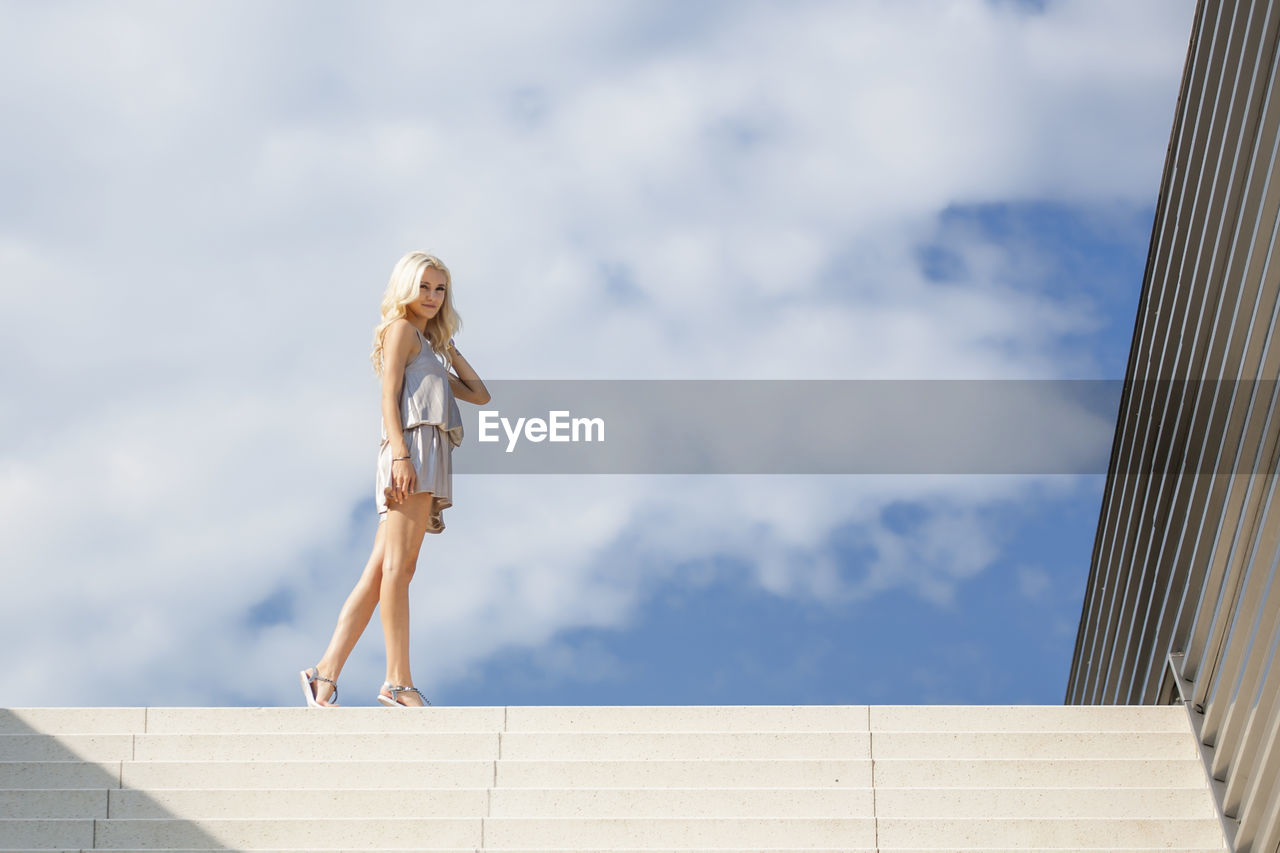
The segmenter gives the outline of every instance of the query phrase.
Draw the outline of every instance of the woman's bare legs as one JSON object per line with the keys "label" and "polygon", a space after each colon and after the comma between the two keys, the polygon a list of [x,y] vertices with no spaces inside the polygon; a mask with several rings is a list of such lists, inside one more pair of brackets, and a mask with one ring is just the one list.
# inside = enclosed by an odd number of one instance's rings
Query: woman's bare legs
{"label": "woman's bare legs", "polygon": [[[318,675],[337,681],[339,675],[356,643],[366,628],[379,601],[382,578],[386,521],[378,523],[372,553],[361,576],[341,609],[335,629],[327,649],[317,665]],[[334,688],[326,682],[316,682],[314,688],[318,702],[324,704],[332,694]]]}
{"label": "woman's bare legs", "polygon": [[[413,494],[390,508],[385,522],[384,555],[382,566],[379,604],[386,645],[386,681],[395,686],[413,686],[409,658],[409,609],[408,586],[414,574],[418,557],[435,499],[432,493],[422,492]],[[398,695],[402,704],[421,705],[421,700],[416,693],[403,693]]]}
{"label": "woman's bare legs", "polygon": [[[341,609],[331,641],[317,666],[319,675],[336,681],[350,654],[369,623],[375,608],[382,604],[382,619],[387,651],[387,681],[396,686],[412,686],[409,665],[408,583],[412,578],[434,499],[430,493],[416,493],[389,510],[386,519],[378,524],[373,549],[364,571]],[[327,682],[316,682],[314,688],[318,702],[325,705],[334,690]],[[416,693],[399,694],[403,704],[421,704]],[[388,530],[393,528],[394,547],[388,549]]]}

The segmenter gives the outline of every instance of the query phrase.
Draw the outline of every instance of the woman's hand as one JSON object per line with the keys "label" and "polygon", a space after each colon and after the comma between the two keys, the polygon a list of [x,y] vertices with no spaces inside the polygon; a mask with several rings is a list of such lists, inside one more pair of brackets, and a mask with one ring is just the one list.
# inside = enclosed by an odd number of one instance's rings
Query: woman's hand
{"label": "woman's hand", "polygon": [[416,484],[416,472],[410,459],[398,459],[392,462],[391,473],[391,484],[386,491],[388,502],[401,502],[414,491]]}

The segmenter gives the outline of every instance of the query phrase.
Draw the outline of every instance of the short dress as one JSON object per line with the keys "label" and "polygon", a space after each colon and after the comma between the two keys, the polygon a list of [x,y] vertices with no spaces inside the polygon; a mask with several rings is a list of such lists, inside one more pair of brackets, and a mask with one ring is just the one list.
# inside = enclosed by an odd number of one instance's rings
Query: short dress
{"label": "short dress", "polygon": [[[420,353],[406,365],[400,403],[402,430],[417,479],[414,492],[432,492],[440,509],[452,506],[452,474],[451,455],[453,447],[460,445],[463,437],[463,427],[459,409],[450,385],[448,370],[443,358],[434,352],[427,337],[416,329],[421,345]],[[390,485],[393,453],[384,421],[381,425],[381,439],[377,462],[375,497],[380,522],[386,520],[388,509],[385,491]]]}

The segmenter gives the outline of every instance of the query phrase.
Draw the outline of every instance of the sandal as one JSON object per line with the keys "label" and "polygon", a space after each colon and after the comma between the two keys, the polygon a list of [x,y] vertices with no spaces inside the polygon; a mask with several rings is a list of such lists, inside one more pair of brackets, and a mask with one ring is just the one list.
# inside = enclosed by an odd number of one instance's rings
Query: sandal
{"label": "sandal", "polygon": [[406,705],[398,700],[398,694],[404,692],[412,692],[417,693],[425,706],[431,706],[431,702],[416,687],[410,686],[394,686],[387,682],[383,682],[382,689],[389,691],[391,695],[387,696],[380,692],[377,697],[379,702],[384,705],[391,707],[413,707]]}
{"label": "sandal", "polygon": [[[318,667],[314,666],[300,672],[301,685],[305,696],[307,705],[311,707],[329,707],[337,704],[338,689],[335,681],[318,675]],[[314,685],[316,681],[325,682],[332,685],[333,691],[327,702],[323,703],[318,702],[316,690]]]}

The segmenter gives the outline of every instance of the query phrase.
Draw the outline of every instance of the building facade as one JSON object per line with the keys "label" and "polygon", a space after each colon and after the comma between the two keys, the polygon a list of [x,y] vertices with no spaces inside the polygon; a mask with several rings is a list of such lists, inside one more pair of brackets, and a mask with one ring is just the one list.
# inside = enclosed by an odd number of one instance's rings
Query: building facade
{"label": "building facade", "polygon": [[1280,3],[1273,0],[1200,0],[1196,10],[1156,211],[1125,383],[1066,696],[1066,704],[1185,703],[1230,837],[1237,851],[1280,850],[1280,493],[1277,474],[1280,452],[1280,337],[1276,333],[1280,307],[1280,76]]}

